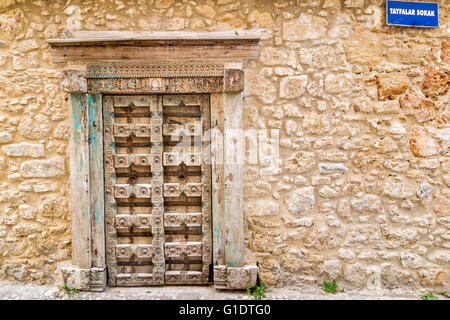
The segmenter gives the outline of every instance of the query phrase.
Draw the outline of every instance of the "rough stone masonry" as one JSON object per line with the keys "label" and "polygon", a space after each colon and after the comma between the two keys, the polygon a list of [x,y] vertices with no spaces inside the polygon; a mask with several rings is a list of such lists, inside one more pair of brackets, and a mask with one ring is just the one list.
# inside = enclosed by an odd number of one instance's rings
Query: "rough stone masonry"
{"label": "rough stone masonry", "polygon": [[258,163],[245,165],[246,264],[259,263],[261,280],[269,287],[314,286],[324,280],[337,280],[343,288],[398,289],[427,288],[449,290],[450,276],[450,103],[449,95],[450,71],[450,1],[439,1],[440,27],[431,29],[394,27],[385,25],[385,0],[289,0],[285,1],[227,0],[104,0],[94,1],[72,0],[5,0],[0,3],[0,278],[28,283],[55,284],[56,264],[71,260],[71,233],[67,186],[68,180],[68,95],[58,88],[62,66],[51,64],[46,39],[64,36],[68,31],[79,30],[176,31],[215,31],[262,28],[272,33],[271,37],[260,42],[259,58],[245,67],[244,129],[279,130],[280,162],[277,168],[268,167],[261,154]]}

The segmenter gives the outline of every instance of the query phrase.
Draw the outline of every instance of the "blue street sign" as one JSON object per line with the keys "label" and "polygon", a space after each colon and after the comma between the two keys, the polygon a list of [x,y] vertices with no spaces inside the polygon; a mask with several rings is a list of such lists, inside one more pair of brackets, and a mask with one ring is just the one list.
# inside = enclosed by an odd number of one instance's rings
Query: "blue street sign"
{"label": "blue street sign", "polygon": [[412,26],[417,27],[439,27],[438,14],[438,3],[424,2],[391,1],[387,0],[386,3],[386,20],[388,25]]}

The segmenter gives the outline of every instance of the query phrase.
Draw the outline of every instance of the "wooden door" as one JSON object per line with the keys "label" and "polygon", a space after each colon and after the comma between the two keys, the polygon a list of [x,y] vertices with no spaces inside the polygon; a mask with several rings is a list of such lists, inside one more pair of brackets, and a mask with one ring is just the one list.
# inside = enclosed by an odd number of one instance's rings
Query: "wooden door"
{"label": "wooden door", "polygon": [[103,96],[104,132],[105,208],[108,281],[110,286],[129,286],[175,284],[204,284],[208,282],[211,262],[211,203],[210,126],[210,104],[209,95],[182,95]]}

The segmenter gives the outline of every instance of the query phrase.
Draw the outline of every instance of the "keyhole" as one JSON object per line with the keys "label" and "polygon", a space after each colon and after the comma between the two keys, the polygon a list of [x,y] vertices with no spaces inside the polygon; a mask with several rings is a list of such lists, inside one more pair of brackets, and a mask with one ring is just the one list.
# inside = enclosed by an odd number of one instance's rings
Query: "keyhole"
{"label": "keyhole", "polygon": [[186,177],[184,176],[186,175],[183,174],[179,175],[179,179],[183,181],[184,181]]}

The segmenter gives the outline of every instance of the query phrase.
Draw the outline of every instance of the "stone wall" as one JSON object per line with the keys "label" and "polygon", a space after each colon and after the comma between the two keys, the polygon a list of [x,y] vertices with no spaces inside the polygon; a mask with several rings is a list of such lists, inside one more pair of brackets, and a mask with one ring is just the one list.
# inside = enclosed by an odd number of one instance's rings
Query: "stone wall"
{"label": "stone wall", "polygon": [[307,286],[334,279],[346,288],[448,288],[450,281],[450,116],[449,87],[450,76],[449,1],[440,1],[440,28],[430,29],[391,27],[385,26],[384,0],[322,0],[296,1],[216,0],[199,1],[149,0],[113,1],[3,0],[0,8],[0,277],[25,282],[54,283],[56,263],[70,260],[70,216],[67,191],[68,95],[58,90],[58,76],[64,66],[51,64],[46,39],[60,36],[71,30],[182,30],[211,31],[262,28],[272,32],[270,39],[261,41],[260,58],[247,64],[244,115],[245,129],[249,132],[265,132],[269,139],[279,140],[280,162],[269,161],[271,149],[259,141],[257,162],[248,161],[245,168],[246,259],[248,263],[259,262],[261,279],[269,286]]}

